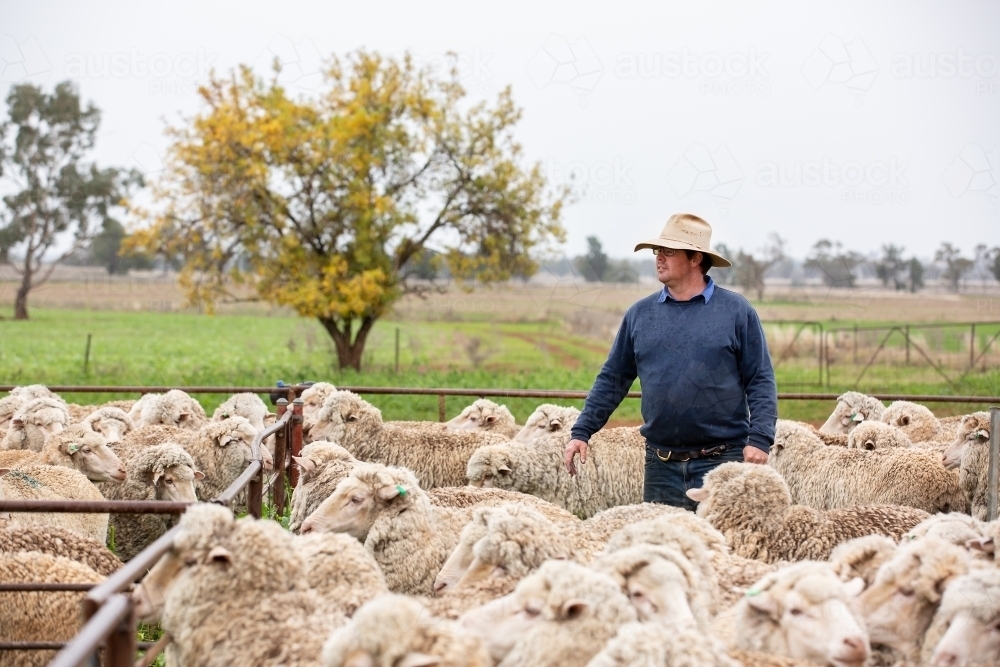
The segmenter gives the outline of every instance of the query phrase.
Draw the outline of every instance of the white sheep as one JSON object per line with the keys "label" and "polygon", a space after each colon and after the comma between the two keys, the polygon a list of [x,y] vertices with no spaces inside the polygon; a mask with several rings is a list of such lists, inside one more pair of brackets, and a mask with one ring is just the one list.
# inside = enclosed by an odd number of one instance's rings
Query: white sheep
{"label": "white sheep", "polygon": [[580,414],[580,410],[573,407],[550,404],[543,404],[538,406],[526,421],[524,426],[518,431],[512,439],[526,444],[530,443],[542,437],[559,433],[568,435]]}
{"label": "white sheep", "polygon": [[990,420],[988,412],[977,412],[965,417],[957,429],[956,439],[947,449],[942,456],[943,464],[950,469],[959,468],[959,477],[960,487],[970,503],[972,516],[985,521],[987,509],[988,468],[990,435]]}
{"label": "white sheep", "polygon": [[69,530],[49,525],[43,526],[24,524],[18,521],[0,521],[0,553],[13,553],[24,551],[40,552],[52,556],[60,556],[84,564],[101,575],[108,576],[123,566],[121,560],[102,543]]}
{"label": "white sheep", "polygon": [[457,431],[477,431],[497,433],[513,439],[521,428],[516,425],[514,417],[507,407],[486,399],[478,399],[466,408],[458,415],[444,424],[447,429]]}
{"label": "white sheep", "polygon": [[926,663],[942,667],[953,667],[1000,664],[1000,572],[1000,568],[983,568],[957,578],[948,585],[927,634],[922,659]]}
{"label": "white sheep", "polygon": [[[693,627],[665,627],[658,623],[633,622],[621,626],[617,633],[589,663],[587,667],[762,667],[799,667],[788,662],[775,663],[772,656],[758,654],[754,662],[730,658],[721,642]],[[801,667],[814,667],[813,662]]]}
{"label": "white sheep", "polygon": [[94,432],[99,434],[108,442],[120,442],[124,436],[135,428],[131,419],[123,409],[111,406],[106,406],[93,411],[86,416],[80,423]]}
{"label": "white sheep", "polygon": [[325,499],[332,495],[337,486],[350,472],[358,461],[344,447],[325,441],[316,441],[303,446],[299,457],[292,457],[299,472],[298,482],[292,493],[289,528],[293,532],[298,533],[303,521],[318,508]]}
{"label": "white sheep", "polygon": [[199,429],[207,420],[206,414],[200,403],[184,391],[175,389],[162,394],[145,394],[132,406],[129,415],[136,427],[159,425],[174,426],[187,429]]}
{"label": "white sheep", "polygon": [[899,447],[904,448],[912,448],[913,444],[909,437],[899,428],[883,422],[869,420],[861,423],[847,435],[847,449],[861,449],[870,451],[878,449],[886,449]]}
{"label": "white sheep", "polygon": [[18,450],[0,451],[0,467],[14,467],[33,463],[67,467],[78,471],[94,482],[109,482],[120,483],[125,480],[126,472],[125,467],[116,455],[105,443],[104,438],[81,425],[72,425],[67,429],[49,437],[37,453],[30,450]]}
{"label": "white sheep", "polygon": [[838,397],[837,405],[826,422],[818,430],[829,433],[849,433],[857,424],[867,420],[880,420],[885,408],[881,401],[873,397],[854,391],[849,391]]}
{"label": "white sheep", "polygon": [[[40,464],[26,464],[12,470],[0,467],[0,499],[47,500],[67,499],[74,500],[103,501],[104,497],[84,475],[76,470],[65,467]],[[21,523],[42,526],[59,526],[103,543],[107,540],[108,514],[84,513],[25,512],[13,514]]]}
{"label": "white sheep", "polygon": [[326,382],[316,382],[305,389],[299,397],[303,402],[303,413],[304,421],[311,421],[315,415],[321,408],[328,395],[338,390],[334,385]]}
{"label": "white sheep", "polygon": [[64,403],[54,398],[43,397],[34,399],[26,403],[14,414],[4,439],[0,444],[0,450],[24,449],[39,452],[47,438],[62,431],[70,421]]}
{"label": "white sheep", "polygon": [[951,441],[954,437],[954,427],[945,429],[929,408],[922,405],[908,401],[895,401],[886,408],[881,417],[881,421],[896,427],[903,431],[912,442],[920,442]]}

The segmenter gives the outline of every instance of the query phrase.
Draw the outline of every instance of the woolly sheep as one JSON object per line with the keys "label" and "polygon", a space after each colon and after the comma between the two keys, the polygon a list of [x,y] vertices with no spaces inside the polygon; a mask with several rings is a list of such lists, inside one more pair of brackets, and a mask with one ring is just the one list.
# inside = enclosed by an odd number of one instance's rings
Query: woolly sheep
{"label": "woolly sheep", "polygon": [[316,382],[304,390],[299,397],[303,402],[303,413],[304,421],[309,422],[321,408],[325,400],[329,395],[337,390],[335,386],[326,382]]}
{"label": "woolly sheep", "polygon": [[89,413],[80,423],[90,430],[102,436],[106,442],[119,442],[128,433],[134,429],[134,425],[131,419],[123,409],[110,406],[106,406]]}
{"label": "woolly sheep", "polygon": [[950,440],[954,433],[947,433],[930,409],[922,405],[907,401],[894,401],[883,413],[880,419],[883,422],[899,428],[914,442],[927,442],[945,439]]}
{"label": "woolly sheep", "polygon": [[939,456],[932,452],[906,448],[877,449],[873,451],[827,447],[809,431],[792,422],[779,420],[768,463],[785,478],[794,502],[823,510],[865,505],[888,504],[913,507],[930,512],[966,511],[968,502],[959,486],[959,476],[941,466]]}
{"label": "woolly sheep", "polygon": [[180,528],[169,551],[153,567],[132,594],[138,618],[147,622],[159,618],[162,629],[171,636],[168,663],[196,667],[213,665],[276,664],[298,667],[317,664],[324,638],[346,621],[335,600],[327,600],[309,587],[304,558],[294,546],[293,537],[272,520],[235,520],[227,508],[206,504],[191,506],[178,523]]}
{"label": "woolly sheep", "polygon": [[865,587],[870,586],[873,582],[879,567],[893,556],[897,546],[895,541],[883,535],[868,535],[843,542],[833,549],[828,561],[839,578],[846,583],[859,577],[864,583]]}
{"label": "woolly sheep", "polygon": [[259,431],[264,429],[264,423],[268,413],[267,407],[257,394],[250,393],[239,393],[233,395],[217,407],[212,416],[212,421],[222,421],[231,417],[238,416],[247,419],[252,426]]}
{"label": "woolly sheep", "polygon": [[420,597],[421,601],[434,616],[451,620],[456,620],[469,611],[513,592],[520,580],[510,576],[492,576],[457,589],[453,587],[437,593],[435,597]]}
{"label": "woolly sheep", "polygon": [[943,464],[950,468],[958,467],[960,487],[970,503],[972,515],[980,520],[986,520],[987,501],[990,424],[989,412],[978,412],[971,415],[966,416],[958,428],[956,439],[943,455]]}
{"label": "woolly sheep", "polygon": [[[586,666],[591,667],[750,667],[750,664],[728,656],[722,643],[694,628],[666,628],[656,623],[635,622],[622,625],[616,634]],[[754,663],[754,667],[760,664],[773,665],[769,659],[768,663]],[[816,667],[810,662],[806,667]],[[762,656],[768,659],[772,656]]]}
{"label": "woolly sheep", "polygon": [[945,591],[938,610],[927,633],[928,639],[924,641],[923,661],[941,667],[956,667],[968,665],[993,665],[1000,664],[1000,582],[1000,568],[989,568],[977,570],[954,580]]}
{"label": "woolly sheep", "polygon": [[[113,500],[148,500],[193,502],[197,500],[195,486],[204,476],[195,466],[193,458],[177,443],[165,443],[143,447],[126,445],[119,443],[111,446],[119,453],[127,469],[126,483],[115,486],[103,484],[99,487],[106,498]],[[109,524],[114,528],[116,552],[124,560],[129,560],[176,523],[176,515],[166,514],[143,514],[113,513]]]}
{"label": "woolly sheep", "polygon": [[299,472],[298,483],[292,493],[289,528],[292,532],[298,533],[303,521],[318,508],[321,503],[332,494],[339,482],[344,479],[358,462],[347,450],[340,446],[326,441],[316,441],[303,446],[299,457],[292,457]]}
{"label": "woolly sheep", "polygon": [[115,401],[110,401],[101,405],[81,405],[73,403],[67,404],[67,407],[71,423],[80,423],[95,412],[110,408],[123,411],[127,416],[136,402],[131,400],[117,400]]}
{"label": "woolly sheep", "polygon": [[885,408],[879,400],[858,392],[850,391],[838,397],[837,405],[826,422],[818,430],[829,433],[849,433],[857,424],[866,420],[880,420]]}
{"label": "woolly sheep", "polygon": [[790,657],[830,665],[862,665],[870,656],[869,638],[863,623],[850,606],[863,583],[858,579],[846,584],[839,579],[829,564],[807,561],[789,565],[767,575],[753,585],[739,603],[721,621],[735,623],[735,630],[729,641],[733,648]]}
{"label": "woolly sheep", "polygon": [[[27,464],[12,470],[0,469],[0,499],[38,499],[105,500],[97,488],[80,472],[66,467],[37,464]],[[21,523],[42,526],[55,526],[67,529],[103,543],[107,540],[108,515],[95,513],[72,513],[27,512],[14,514]]]}
{"label": "woolly sheep", "polygon": [[637,472],[642,470],[645,453],[645,441],[635,428],[623,427],[603,430],[594,435],[589,443],[587,464],[580,466],[577,476],[570,476],[564,465],[564,452],[568,436],[561,434],[538,439],[529,444],[512,441],[478,448],[468,459],[467,476],[470,483],[476,486],[496,487],[514,490],[540,497],[585,518],[601,510],[620,505],[636,504],[642,502],[642,476]]}
{"label": "woolly sheep", "polygon": [[473,667],[492,667],[492,662],[478,639],[465,633],[457,624],[432,617],[417,600],[403,595],[385,594],[368,602],[355,614],[350,623],[334,632],[323,647],[322,667]]}
{"label": "woolly sheep", "polygon": [[903,543],[925,537],[932,537],[946,541],[958,546],[966,546],[969,541],[978,539],[985,535],[988,528],[988,524],[966,514],[954,512],[946,514],[936,514],[923,521],[905,534],[902,539]]}
{"label": "woolly sheep", "polygon": [[60,401],[63,401],[60,397],[45,386],[40,384],[28,385],[15,387],[9,392],[9,396],[20,398],[26,401],[30,401],[39,398],[46,397],[55,398]]}
{"label": "woolly sheep", "polygon": [[847,448],[852,449],[861,449],[870,451],[878,449],[901,448],[913,447],[913,443],[903,431],[892,425],[877,421],[865,421],[856,426],[847,437]]}
{"label": "woolly sheep", "polygon": [[122,563],[104,544],[65,529],[52,526],[34,526],[15,521],[0,522],[0,553],[12,553],[22,551],[35,551],[50,555],[63,557],[84,564],[99,574],[105,576],[109,575],[121,567]]}
{"label": "woolly sheep", "polygon": [[882,644],[898,652],[907,660],[918,660],[928,629],[945,590],[951,581],[969,572],[972,560],[964,549],[938,539],[926,537],[900,546],[892,557],[879,568],[874,581],[859,597],[857,602],[869,631],[872,643]]}
{"label": "woolly sheep", "polygon": [[621,626],[637,620],[636,611],[613,578],[571,562],[549,561],[536,572],[521,581],[513,593],[470,611],[461,618],[462,625],[483,640],[491,656],[499,667],[583,667],[616,633]]}
{"label": "woolly sheep", "polygon": [[507,407],[486,399],[478,399],[466,408],[458,415],[444,424],[448,430],[460,431],[465,430],[497,433],[509,438],[516,436],[521,428],[516,425],[514,417]]}
{"label": "woolly sheep", "polygon": [[[0,641],[30,642],[51,641],[69,641],[79,630],[82,624],[80,605],[85,592],[20,591],[0,593]],[[20,583],[24,582],[97,584],[104,578],[86,565],[67,558],[34,551],[13,553],[0,553],[0,582]],[[56,653],[52,650],[38,651],[0,652],[0,665],[39,666],[48,665]]]}
{"label": "woolly sheep", "polygon": [[454,508],[475,508],[481,506],[498,506],[510,503],[529,506],[552,522],[579,524],[580,519],[564,509],[534,496],[514,491],[492,488],[481,488],[470,486],[462,487],[440,487],[428,489],[427,493],[433,505]]}
{"label": "woolly sheep", "polygon": [[863,506],[825,511],[793,504],[787,485],[779,473],[770,467],[728,461],[706,474],[703,488],[688,490],[687,495],[699,503],[697,515],[707,520],[724,534],[731,549],[738,555],[770,562],[781,560],[826,560],[835,546],[844,541],[870,534],[883,534],[898,540],[903,534],[928,516],[926,512],[913,508],[887,505]]}
{"label": "woolly sheep", "polygon": [[200,403],[184,391],[175,389],[162,394],[144,394],[132,407],[129,414],[136,428],[155,425],[174,426],[187,429],[199,429],[207,420],[206,414]]}
{"label": "woolly sheep", "polygon": [[24,449],[39,452],[47,438],[62,431],[68,423],[68,415],[62,402],[53,398],[41,397],[26,403],[13,416],[3,442],[0,442],[0,450]]}
{"label": "woolly sheep", "polygon": [[17,396],[8,395],[0,400],[0,428],[6,430],[9,426],[12,419],[17,412],[27,401]]}
{"label": "woolly sheep", "polygon": [[[182,446],[193,457],[197,469],[205,475],[196,485],[199,498],[207,501],[219,495],[242,474],[252,454],[251,444],[257,433],[245,418],[237,416],[218,422],[206,422],[197,431],[165,426],[142,427],[129,434],[123,441],[127,446],[157,444],[165,442],[173,442]],[[272,469],[273,462],[266,448],[260,449],[264,471]]]}
{"label": "woolly sheep", "polygon": [[567,435],[581,413],[577,408],[550,404],[543,404],[538,406],[528,418],[525,424],[513,437],[514,441],[528,444],[542,437],[557,434]]}
{"label": "woolly sheep", "polygon": [[107,482],[120,483],[125,480],[126,472],[124,465],[107,445],[102,437],[81,425],[72,425],[65,430],[48,438],[39,453],[28,450],[13,450],[0,452],[0,467],[10,467],[34,463],[66,467],[80,472],[93,482]]}
{"label": "woolly sheep", "polygon": [[423,488],[439,486],[461,486],[465,484],[466,463],[472,453],[480,446],[497,442],[508,442],[507,437],[491,433],[404,428],[382,422],[381,411],[357,395],[347,391],[336,391],[329,394],[312,424],[308,424],[308,441],[326,440],[340,444],[360,460],[405,467],[414,471]]}
{"label": "woolly sheep", "polygon": [[293,546],[303,558],[308,580],[313,589],[324,599],[336,602],[338,610],[350,617],[363,605],[374,597],[388,592],[385,576],[373,558],[357,540],[350,536],[338,533],[312,533],[294,537]]}

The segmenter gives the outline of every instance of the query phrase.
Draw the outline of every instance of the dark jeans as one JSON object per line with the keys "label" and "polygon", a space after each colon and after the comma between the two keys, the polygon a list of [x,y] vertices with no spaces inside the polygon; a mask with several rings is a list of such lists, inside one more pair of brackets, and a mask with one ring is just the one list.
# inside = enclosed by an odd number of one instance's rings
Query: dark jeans
{"label": "dark jeans", "polygon": [[743,461],[743,446],[731,446],[728,450],[720,455],[680,462],[663,462],[655,454],[652,448],[647,447],[645,456],[643,501],[669,505],[693,511],[697,508],[697,503],[685,495],[687,490],[701,487],[704,476],[711,470],[725,462],[736,461]]}

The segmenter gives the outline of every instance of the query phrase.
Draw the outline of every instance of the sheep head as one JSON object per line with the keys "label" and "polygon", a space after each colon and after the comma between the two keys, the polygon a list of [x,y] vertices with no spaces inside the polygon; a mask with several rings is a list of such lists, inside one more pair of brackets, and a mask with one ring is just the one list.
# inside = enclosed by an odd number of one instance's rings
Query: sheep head
{"label": "sheep head", "polygon": [[69,421],[68,413],[64,403],[60,400],[49,397],[43,397],[32,400],[25,404],[12,421],[12,426],[17,423],[19,419],[26,433],[29,443],[32,443],[32,449],[39,451],[34,445],[40,446],[51,436],[60,433],[65,428]]}
{"label": "sheep head", "polygon": [[935,616],[927,636],[937,636],[939,629],[944,631],[933,652],[929,663],[935,667],[955,667],[978,665],[1000,664],[1000,568],[985,568],[957,578],[945,591],[939,611]]}
{"label": "sheep head", "polygon": [[829,564],[808,561],[794,564],[767,575],[747,590],[737,609],[737,648],[757,650],[838,667],[861,667],[870,655],[869,639],[863,625],[851,610],[850,604],[864,584],[859,578],[845,584],[837,576]]}
{"label": "sheep head", "polygon": [[491,488],[512,489],[514,485],[514,475],[517,465],[510,453],[507,445],[501,444],[499,445],[487,445],[479,448],[471,455],[467,465],[467,475],[470,485],[481,488]]}
{"label": "sheep head", "polygon": [[128,414],[119,408],[113,407],[105,407],[91,413],[82,423],[90,429],[103,437],[106,442],[120,442],[125,435],[134,429],[134,424]]}
{"label": "sheep head", "polygon": [[842,543],[835,547],[831,553],[828,561],[840,579],[846,583],[857,578],[862,578],[866,587],[871,585],[880,566],[892,557],[897,547],[895,542],[886,536],[873,534],[853,539]]}
{"label": "sheep head", "polygon": [[922,405],[907,401],[895,401],[882,413],[881,421],[897,428],[904,432],[908,438],[920,441],[927,441],[935,439],[941,434],[941,424],[929,408]]}
{"label": "sheep head", "polygon": [[581,413],[578,409],[550,404],[542,404],[531,414],[522,428],[512,440],[528,444],[543,436],[563,432],[568,433]]}
{"label": "sheep head", "polygon": [[461,531],[458,543],[443,565],[435,580],[434,586],[435,594],[443,594],[446,590],[454,588],[459,582],[472,564],[475,558],[473,551],[475,544],[487,534],[487,517],[496,509],[489,507],[479,507],[474,510],[472,519]]}
{"label": "sheep head", "polygon": [[913,445],[905,432],[894,426],[883,422],[870,420],[862,422],[848,434],[847,448],[852,449],[863,449],[869,451],[898,447],[909,447]]}
{"label": "sheep head", "polygon": [[77,424],[48,439],[43,447],[41,458],[43,462],[54,465],[63,465],[77,469],[92,481],[120,483],[126,479],[126,469],[122,462],[107,445],[102,437],[81,424]]}
{"label": "sheep head", "polygon": [[193,502],[197,500],[195,489],[195,482],[204,479],[204,474],[196,470],[193,458],[177,443],[162,443],[143,448],[139,454],[130,460],[129,466],[137,484],[140,478],[147,489],[147,496],[157,500]]}
{"label": "sheep head", "polygon": [[967,449],[971,445],[988,444],[990,435],[990,418],[988,412],[982,411],[966,416],[958,427],[956,434],[956,439],[942,455],[942,462],[947,469],[954,469],[959,467]]}
{"label": "sheep head", "polygon": [[885,409],[883,404],[879,400],[861,393],[852,391],[842,394],[838,399],[838,403],[828,419],[819,430],[828,433],[849,433],[859,423],[866,420],[880,420]]}
{"label": "sheep head", "polygon": [[734,462],[726,462],[711,471],[705,477],[701,488],[687,490],[688,497],[699,503],[696,514],[716,525],[715,516],[745,514],[750,510],[756,515],[778,514],[791,505],[791,496],[786,483],[779,473],[769,466]]}
{"label": "sheep head", "polygon": [[490,431],[500,425],[506,424],[514,425],[514,417],[507,408],[487,399],[479,399],[465,408],[459,415],[445,423],[445,427],[449,430],[460,431]]}
{"label": "sheep head", "polygon": [[303,416],[307,420],[313,417],[322,407],[325,400],[331,393],[337,391],[335,385],[325,382],[317,382],[305,389],[299,397],[303,402]]}
{"label": "sheep head", "polygon": [[[244,456],[244,462],[249,462],[252,458],[252,443],[258,432],[245,417],[233,416],[218,422],[214,422],[206,426],[204,430],[217,446],[222,447],[234,446],[239,447]],[[260,451],[263,470],[268,471],[273,469],[273,458],[265,446],[261,446]]]}
{"label": "sheep head", "polygon": [[347,391],[333,391],[325,399],[323,405],[306,424],[306,441],[311,442],[321,440],[325,440],[349,446],[355,440],[366,440],[375,436],[382,429],[382,415],[378,409],[357,395]]}
{"label": "sheep head", "polygon": [[864,617],[873,642],[886,645],[913,659],[938,607],[945,589],[952,580],[967,573],[969,568],[969,557],[964,549],[938,539],[926,537],[900,547],[891,559],[880,567],[873,583],[858,599],[859,607]]}
{"label": "sheep head", "polygon": [[302,524],[301,535],[313,532],[344,532],[364,542],[376,520],[386,512],[399,513],[410,507],[415,493],[422,493],[413,474],[406,469],[389,467],[377,464],[359,463],[346,478],[339,483],[331,496],[325,500]]}
{"label": "sheep head", "polygon": [[247,419],[252,426],[259,431],[265,429],[265,420],[268,415],[267,405],[254,393],[239,393],[230,397],[215,410],[212,417],[212,421],[222,421],[230,417],[239,416]]}

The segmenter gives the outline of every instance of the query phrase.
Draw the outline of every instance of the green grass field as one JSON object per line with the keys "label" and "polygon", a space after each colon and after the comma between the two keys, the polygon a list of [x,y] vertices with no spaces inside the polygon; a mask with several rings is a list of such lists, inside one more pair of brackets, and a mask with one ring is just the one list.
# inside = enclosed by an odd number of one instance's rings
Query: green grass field
{"label": "green grass field", "polygon": [[[161,385],[183,386],[206,385],[272,385],[277,381],[327,380],[338,385],[428,387],[549,389],[588,389],[606,356],[609,340],[570,334],[569,327],[557,318],[539,321],[382,321],[376,325],[369,339],[362,373],[339,371],[330,341],[317,322],[292,316],[242,315],[203,316],[194,314],[36,309],[30,322],[0,321],[0,384]],[[974,372],[951,386],[930,368],[914,369],[887,363],[871,366],[860,389],[875,392],[996,395],[1000,392],[1000,370]],[[839,391],[850,389],[859,369],[848,364],[834,366],[830,387],[819,386],[817,359],[807,350],[785,360],[777,369],[779,391]],[[437,419],[438,409],[435,396],[369,396],[388,419]],[[782,401],[780,416],[815,421],[824,419],[832,407],[828,403]],[[524,420],[542,399],[504,399],[519,420]],[[639,422],[638,400],[625,400],[612,422]],[[67,400],[85,404],[135,396],[66,394]],[[453,396],[446,401],[449,419],[472,400]],[[199,398],[209,412],[226,397],[202,394]],[[934,411],[946,414],[968,411],[969,406],[941,404]],[[93,335],[88,370],[84,372],[84,354],[88,332]],[[394,373],[396,328],[399,332],[399,373]],[[780,342],[772,345],[772,354],[783,348]]]}

